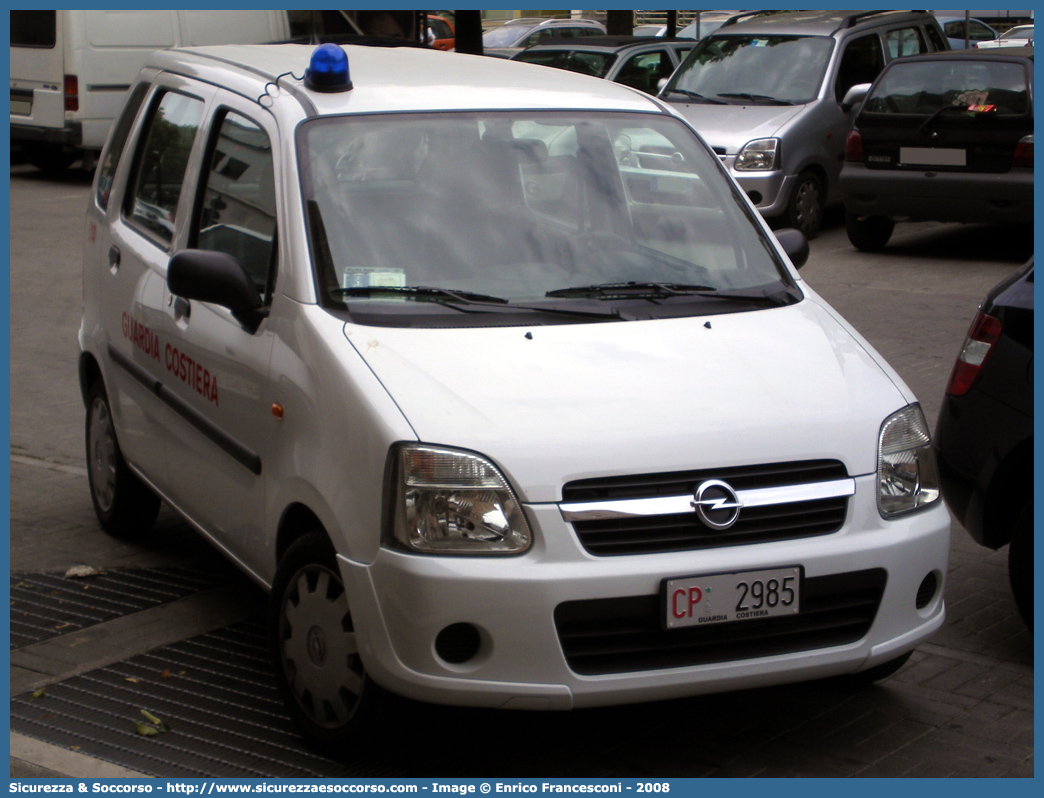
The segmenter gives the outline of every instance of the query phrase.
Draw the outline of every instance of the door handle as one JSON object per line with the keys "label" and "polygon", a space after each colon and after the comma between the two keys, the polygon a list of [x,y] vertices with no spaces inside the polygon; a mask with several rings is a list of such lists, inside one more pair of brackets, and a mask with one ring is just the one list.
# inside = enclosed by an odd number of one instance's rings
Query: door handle
{"label": "door handle", "polygon": [[108,254],[108,261],[110,270],[114,273],[117,271],[120,265],[121,255],[119,248],[114,245],[110,247]]}
{"label": "door handle", "polygon": [[168,303],[172,309],[175,320],[179,320],[183,318],[188,319],[191,314],[191,304],[187,299],[171,294]]}

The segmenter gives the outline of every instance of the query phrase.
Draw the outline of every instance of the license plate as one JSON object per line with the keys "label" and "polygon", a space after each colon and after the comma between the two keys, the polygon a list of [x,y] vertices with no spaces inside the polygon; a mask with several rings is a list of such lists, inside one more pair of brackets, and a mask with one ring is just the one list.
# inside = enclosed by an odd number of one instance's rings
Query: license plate
{"label": "license plate", "polygon": [[10,109],[12,114],[31,116],[32,108],[32,103],[31,99],[26,99],[19,97],[11,96]]}
{"label": "license plate", "polygon": [[800,607],[801,567],[789,567],[777,569],[687,577],[665,580],[664,585],[665,622],[668,629],[732,622],[777,616],[798,614]]}
{"label": "license plate", "polygon": [[955,166],[962,167],[967,165],[967,158],[966,149],[901,147],[900,152],[900,163],[904,165],[945,166]]}

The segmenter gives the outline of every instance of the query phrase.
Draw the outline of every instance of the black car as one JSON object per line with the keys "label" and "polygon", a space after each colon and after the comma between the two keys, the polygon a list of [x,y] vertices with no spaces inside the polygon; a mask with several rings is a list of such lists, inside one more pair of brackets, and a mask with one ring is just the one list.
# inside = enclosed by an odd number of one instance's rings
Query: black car
{"label": "black car", "polygon": [[1033,587],[1033,259],[992,289],[981,306],[952,371],[934,438],[943,495],[952,513],[977,542],[996,550],[1009,543],[1009,572],[1012,590],[1021,615],[1032,630]]}
{"label": "black car", "polygon": [[845,161],[840,179],[848,236],[855,247],[871,252],[885,247],[898,220],[966,222],[1029,223],[1033,218],[1033,48],[1015,48],[1004,50],[966,50],[941,52],[896,59],[885,68],[866,96],[847,141]]}

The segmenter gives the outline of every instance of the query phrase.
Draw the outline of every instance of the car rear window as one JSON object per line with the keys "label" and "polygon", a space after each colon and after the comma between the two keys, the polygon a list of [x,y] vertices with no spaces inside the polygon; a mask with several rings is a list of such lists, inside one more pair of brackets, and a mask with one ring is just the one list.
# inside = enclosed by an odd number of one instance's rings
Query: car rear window
{"label": "car rear window", "polygon": [[864,112],[884,114],[933,114],[946,107],[966,110],[969,114],[1026,114],[1029,108],[1027,70],[1021,63],[966,59],[962,58],[894,64],[883,76],[864,105]]}

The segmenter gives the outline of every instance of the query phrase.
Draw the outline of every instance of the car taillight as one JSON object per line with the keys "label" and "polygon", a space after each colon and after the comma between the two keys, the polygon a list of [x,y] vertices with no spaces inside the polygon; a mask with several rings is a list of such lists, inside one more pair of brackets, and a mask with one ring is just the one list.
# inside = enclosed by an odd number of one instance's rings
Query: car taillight
{"label": "car taillight", "polygon": [[1033,168],[1033,156],[1034,150],[1033,139],[1033,135],[1031,134],[1022,138],[1018,143],[1015,150],[1012,163],[1013,167],[1024,167]]}
{"label": "car taillight", "polygon": [[64,107],[65,111],[79,111],[78,85],[78,80],[76,75],[64,75]]}
{"label": "car taillight", "polygon": [[946,390],[947,394],[955,396],[963,396],[968,392],[978,377],[996,342],[1000,336],[1003,324],[999,320],[980,311],[971,326],[966,339],[952,371]]}
{"label": "car taillight", "polygon": [[849,162],[863,162],[864,156],[862,141],[860,133],[854,128],[849,134],[846,141],[845,156],[845,160]]}

